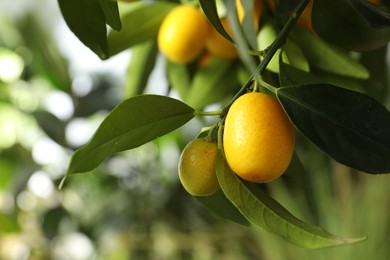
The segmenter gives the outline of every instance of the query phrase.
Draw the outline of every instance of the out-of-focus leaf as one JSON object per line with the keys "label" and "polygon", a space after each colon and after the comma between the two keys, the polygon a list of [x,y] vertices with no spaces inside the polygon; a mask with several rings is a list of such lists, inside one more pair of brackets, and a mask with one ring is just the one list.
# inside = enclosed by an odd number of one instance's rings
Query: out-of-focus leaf
{"label": "out-of-focus leaf", "polygon": [[249,226],[250,224],[247,219],[243,217],[243,216],[238,210],[226,197],[220,189],[212,195],[208,196],[196,197],[197,200],[213,213],[220,217],[230,220],[239,224]]}
{"label": "out-of-focus leaf", "polygon": [[181,126],[193,118],[194,114],[192,108],[178,100],[163,96],[153,95],[144,95],[131,98],[124,101],[111,111],[101,124],[89,142],[84,146],[80,148],[73,154],[68,168],[67,175],[75,173],[81,173],[90,171],[97,167],[99,164],[114,153],[134,148],[153,140],[172,131]]}
{"label": "out-of-focus leaf", "polygon": [[28,69],[30,69],[33,74],[38,74],[43,77],[51,83],[53,87],[68,93],[71,91],[71,81],[68,72],[68,68],[69,66],[67,60],[62,55],[56,44],[48,33],[44,31],[33,16],[27,16],[23,19],[21,19],[18,25],[18,29],[24,41],[24,43],[28,48],[32,55],[33,61],[28,65]]}
{"label": "out-of-focus leaf", "polygon": [[65,122],[62,121],[52,114],[46,111],[41,111],[37,110],[39,111],[34,111],[32,114],[39,125],[44,132],[52,139],[56,142],[65,146],[66,145],[65,130],[66,126]]}
{"label": "out-of-focus leaf", "polygon": [[361,58],[361,62],[366,66],[370,73],[370,78],[364,82],[364,87],[366,92],[382,103],[387,100],[390,89],[390,79],[389,77],[390,65],[388,62],[388,50],[387,46],[383,47],[370,52],[366,52],[362,54]]}
{"label": "out-of-focus leaf", "polygon": [[122,26],[119,14],[118,4],[117,1],[109,0],[98,0],[104,14],[106,23],[114,29],[118,31],[121,30]]}
{"label": "out-of-focus leaf", "polygon": [[225,159],[221,150],[217,154],[217,177],[222,189],[226,196],[240,211],[250,222],[270,232],[278,235],[291,243],[308,248],[322,248],[353,243],[363,240],[365,238],[357,238],[351,239],[338,237],[331,234],[320,227],[303,222],[297,218],[288,211],[280,204],[254,184],[249,183],[242,180],[230,169]]}
{"label": "out-of-focus leaf", "polygon": [[106,59],[108,56],[108,51],[106,35],[107,30],[106,29],[105,15],[98,1],[94,0],[58,0],[59,5],[63,16],[69,28],[79,39],[82,42],[94,52],[102,59]]}
{"label": "out-of-focus leaf", "polygon": [[367,79],[369,76],[369,72],[360,62],[353,58],[348,53],[338,49],[330,45],[301,27],[297,27],[292,30],[291,35],[294,41],[298,43],[306,57],[312,65],[322,70],[340,75],[358,78],[361,79]]}
{"label": "out-of-focus leaf", "polygon": [[[317,34],[328,42],[347,49],[362,52],[375,49],[385,45],[390,41],[390,25],[378,27],[379,18],[383,18],[383,12],[379,13],[379,8],[372,8],[368,10],[368,8],[360,6],[359,12],[363,12],[363,15],[368,16],[377,23],[375,28],[369,22],[352,7],[348,0],[317,0],[313,2],[312,17],[312,24]],[[382,21],[381,25],[385,25]],[[356,0],[354,4],[358,3]]]}
{"label": "out-of-focus leaf", "polygon": [[306,84],[315,84],[326,83],[331,84],[352,90],[360,92],[364,92],[364,90],[360,80],[354,78],[338,75],[331,73],[326,72],[319,70],[312,71],[311,73],[297,69],[286,63],[280,63],[280,72],[279,77],[281,86],[286,86]]}
{"label": "out-of-focus leaf", "polygon": [[108,43],[109,55],[112,56],[135,45],[150,39],[154,39],[157,35],[160,25],[167,13],[173,9],[177,5],[172,3],[160,1],[156,2],[151,2],[139,1],[141,2],[132,3],[124,5],[120,5],[120,11],[122,23],[122,29],[120,32],[116,31],[110,31],[108,38]]}
{"label": "out-of-focus leaf", "polygon": [[302,84],[308,84],[321,83],[321,80],[314,75],[313,73],[309,73],[305,71],[295,68],[292,66],[283,62],[280,65],[279,81],[281,86],[288,86]]}
{"label": "out-of-focus leaf", "polygon": [[365,0],[348,0],[352,7],[356,10],[358,14],[362,16],[371,26],[380,28],[381,27],[390,27],[390,14],[386,12],[381,8],[377,5]]}
{"label": "out-of-focus leaf", "polygon": [[125,97],[128,98],[138,94],[142,94],[145,87],[146,87],[150,74],[153,70],[156,60],[156,56],[158,51],[157,44],[155,40],[149,40],[149,41],[139,44],[135,46],[131,49],[131,57],[129,65],[127,71],[127,76],[125,84]]}
{"label": "out-of-focus leaf", "polygon": [[[269,63],[267,69],[275,73],[279,73],[280,69],[279,67],[280,59],[284,62],[302,70],[306,71],[310,71],[309,63],[299,45],[293,41],[288,39],[283,47],[283,52],[281,48],[277,51]],[[261,27],[257,37],[258,50],[266,50],[273,42],[276,38],[278,33],[276,29],[271,23],[266,23]]]}
{"label": "out-of-focus leaf", "polygon": [[390,112],[381,104],[368,95],[325,84],[317,84],[315,85],[304,85],[278,88],[276,92],[278,98],[292,121],[299,131],[322,150],[339,162],[353,168],[369,173],[390,173],[390,132]]}
{"label": "out-of-focus leaf", "polygon": [[167,76],[172,88],[176,90],[181,98],[184,99],[188,92],[190,88],[191,84],[191,80],[190,73],[186,64],[178,64],[167,61],[167,66],[166,68],[167,72]]}
{"label": "out-of-focus leaf", "polygon": [[191,84],[190,89],[184,100],[191,106],[197,109],[201,109],[210,104],[219,101],[224,98],[229,91],[237,84],[237,80],[235,70],[234,62],[216,58],[214,58],[204,66],[198,70],[193,79]]}

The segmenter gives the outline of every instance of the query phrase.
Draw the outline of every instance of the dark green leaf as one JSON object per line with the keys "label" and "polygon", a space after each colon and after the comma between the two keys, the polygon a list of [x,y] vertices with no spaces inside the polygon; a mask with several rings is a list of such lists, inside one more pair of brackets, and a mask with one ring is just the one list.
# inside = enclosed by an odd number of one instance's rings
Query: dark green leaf
{"label": "dark green leaf", "polygon": [[63,16],[69,28],[79,39],[82,42],[94,52],[102,59],[107,58],[108,50],[107,45],[105,16],[98,1],[94,0],[58,0],[59,5]]}
{"label": "dark green leaf", "polygon": [[297,218],[288,211],[280,204],[254,184],[251,184],[242,180],[231,170],[226,162],[221,150],[217,154],[217,177],[222,189],[226,196],[240,211],[250,222],[272,233],[276,234],[290,242],[297,245],[308,248],[321,248],[353,243],[363,240],[364,238],[351,239],[338,237],[331,234],[324,230],[320,227],[303,222]]}
{"label": "dark green leaf", "polygon": [[280,62],[279,67],[279,75],[280,85],[283,86],[288,86],[300,84],[308,84],[321,83],[320,79],[317,78],[313,73],[309,73],[305,71],[301,70],[283,62]]}
{"label": "dark green leaf", "polygon": [[101,162],[116,152],[132,149],[155,139],[172,131],[181,126],[193,118],[193,109],[185,104],[175,99],[163,96],[151,95],[143,95],[134,97],[126,100],[119,104],[105,119],[101,124],[89,142],[74,153],[70,162],[67,174],[87,172],[92,170],[98,166]]}
{"label": "dark green leaf", "polygon": [[131,49],[131,59],[128,68],[127,72],[127,76],[125,84],[125,97],[128,98],[142,93],[148,81],[150,74],[153,70],[156,60],[156,56],[158,51],[157,44],[155,40],[149,40],[149,41],[139,44],[135,46]]}
{"label": "dark green leaf", "polygon": [[111,31],[108,36],[109,55],[112,56],[135,45],[150,39],[154,39],[157,35],[160,25],[167,13],[177,5],[172,3],[159,1],[157,2],[151,2],[139,1],[141,2],[132,3],[120,6],[122,24],[123,26],[121,31]]}
{"label": "dark green leaf", "polygon": [[218,101],[225,97],[234,86],[237,85],[236,72],[235,74],[236,68],[233,61],[228,61],[221,59],[214,58],[203,67],[198,70],[194,77],[188,93],[184,99],[189,105],[197,109],[201,109],[208,105]]}
{"label": "dark green leaf", "polygon": [[216,30],[227,39],[232,42],[233,42],[232,38],[230,36],[226,31],[223,26],[218,15],[218,12],[215,0],[199,0],[199,2],[204,13],[207,17]]}
{"label": "dark green leaf", "polygon": [[[333,44],[347,49],[361,52],[375,49],[385,45],[390,41],[390,27],[374,27],[368,23],[366,19],[361,16],[350,4],[348,0],[317,0],[313,2],[312,17],[312,23],[315,30],[320,37]],[[378,13],[371,10],[370,15],[374,15],[378,18]]]}
{"label": "dark green leaf", "polygon": [[330,85],[322,84],[315,85],[306,85],[277,88],[277,96],[293,123],[300,131],[304,135],[321,149],[336,160],[350,167],[370,173],[390,173],[390,145],[390,113],[383,105],[367,95]]}
{"label": "dark green leaf", "polygon": [[223,218],[228,219],[239,224],[249,226],[250,224],[247,219],[243,217],[243,216],[238,210],[226,197],[220,189],[212,195],[208,196],[196,197],[196,199],[212,212],[218,216]]}
{"label": "dark green leaf", "polygon": [[370,2],[366,0],[348,0],[352,6],[357,12],[360,15],[368,22],[369,22],[371,26],[380,28],[381,27],[389,27],[390,25],[390,14],[386,12],[377,5]]}
{"label": "dark green leaf", "polygon": [[114,29],[118,31],[121,30],[122,26],[119,14],[118,3],[117,1],[109,0],[98,0],[104,14],[106,23]]}

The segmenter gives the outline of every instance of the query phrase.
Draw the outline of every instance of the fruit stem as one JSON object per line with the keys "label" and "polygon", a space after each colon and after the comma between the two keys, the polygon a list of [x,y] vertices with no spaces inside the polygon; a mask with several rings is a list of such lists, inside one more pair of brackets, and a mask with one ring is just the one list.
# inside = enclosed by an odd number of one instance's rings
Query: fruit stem
{"label": "fruit stem", "polygon": [[221,108],[220,110],[210,111],[195,111],[194,114],[196,116],[218,116],[222,114],[223,112],[223,111]]}

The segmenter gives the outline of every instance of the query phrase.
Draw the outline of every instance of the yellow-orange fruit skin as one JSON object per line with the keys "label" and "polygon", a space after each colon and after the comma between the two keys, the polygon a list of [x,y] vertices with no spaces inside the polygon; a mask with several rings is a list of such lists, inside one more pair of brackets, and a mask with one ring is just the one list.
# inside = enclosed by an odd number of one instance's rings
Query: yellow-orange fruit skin
{"label": "yellow-orange fruit skin", "polygon": [[[231,42],[226,39],[217,31],[213,28],[211,29],[208,39],[206,41],[206,48],[209,52],[211,54],[216,57],[227,59],[233,59],[237,57],[238,55],[236,48]],[[221,22],[228,34],[231,35],[231,30],[226,18],[221,18]]]}
{"label": "yellow-orange fruit skin", "polygon": [[210,25],[206,18],[200,10],[194,6],[188,5],[180,5],[172,10],[164,19],[159,29],[157,40],[159,49],[167,59],[175,63],[187,63],[193,60],[202,53],[205,47],[206,41],[210,31]]}
{"label": "yellow-orange fruit skin", "polygon": [[223,146],[226,159],[231,169],[239,176],[247,181],[259,183],[272,181],[284,173],[290,163],[294,149],[295,138],[294,137],[294,128],[277,99],[272,96],[262,93],[249,93],[238,98],[231,106],[226,117],[223,136]]}

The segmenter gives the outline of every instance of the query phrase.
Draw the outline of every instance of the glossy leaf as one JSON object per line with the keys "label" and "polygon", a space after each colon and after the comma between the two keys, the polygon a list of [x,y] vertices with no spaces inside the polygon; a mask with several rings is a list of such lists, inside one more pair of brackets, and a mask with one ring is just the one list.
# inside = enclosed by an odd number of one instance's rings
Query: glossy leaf
{"label": "glossy leaf", "polygon": [[[388,26],[375,27],[372,25],[354,9],[348,0],[317,0],[313,2],[312,17],[312,22],[314,29],[318,35],[327,41],[338,46],[351,50],[363,52],[375,49],[385,45],[390,41],[390,27]],[[370,10],[370,16],[379,17],[380,15],[377,10]],[[368,12],[366,8],[363,12]]]}
{"label": "glossy leaf", "polygon": [[330,85],[322,84],[314,85],[302,85],[298,86],[284,87],[277,89],[277,96],[289,116],[291,120],[299,131],[322,150],[339,162],[353,168],[369,173],[390,173],[390,132],[390,112],[381,104],[367,95]]}
{"label": "glossy leaf", "polygon": [[180,101],[168,97],[155,95],[143,95],[128,99],[119,104],[103,121],[89,142],[84,146],[78,149],[73,155],[70,162],[67,174],[87,172],[92,170],[97,167],[100,163],[114,153],[134,148],[153,140],[174,130],[193,118],[193,109]]}
{"label": "glossy leaf", "polygon": [[122,24],[122,29],[120,32],[116,31],[111,31],[108,36],[108,46],[110,57],[135,45],[150,39],[154,39],[157,35],[160,25],[167,13],[177,5],[172,3],[159,1],[157,2],[151,2],[139,1],[141,2],[132,3],[124,5],[120,5],[120,9]]}
{"label": "glossy leaf", "polygon": [[322,70],[336,74],[346,76],[362,79],[366,79],[370,76],[368,70],[358,61],[350,56],[350,54],[334,47],[325,42],[321,39],[300,27],[297,27],[292,30],[291,35],[294,41],[298,43],[309,62],[314,66]]}
{"label": "glossy leaf", "polygon": [[71,31],[78,37],[80,41],[94,52],[102,59],[107,58],[108,52],[106,34],[106,27],[105,16],[98,1],[94,0],[58,0],[59,6],[66,22]]}
{"label": "glossy leaf", "polygon": [[331,234],[320,227],[303,222],[287,211],[284,207],[254,184],[249,183],[242,180],[230,169],[224,158],[222,151],[219,151],[217,155],[217,177],[222,189],[226,196],[240,211],[250,222],[264,229],[269,232],[276,234],[290,242],[297,245],[308,248],[321,248],[353,243],[363,240],[364,238],[351,239],[338,237]]}
{"label": "glossy leaf", "polygon": [[238,210],[226,197],[220,189],[212,195],[208,196],[196,197],[197,200],[202,204],[209,210],[216,215],[223,218],[228,219],[239,224],[249,226],[250,224],[248,221]]}
{"label": "glossy leaf", "polygon": [[156,60],[156,56],[158,51],[157,44],[155,40],[149,40],[149,41],[139,44],[135,46],[131,49],[131,57],[129,65],[127,71],[127,77],[125,83],[125,97],[128,98],[142,93],[147,84],[150,75],[154,68]]}
{"label": "glossy leaf", "polygon": [[117,1],[109,0],[98,0],[104,14],[106,23],[114,29],[118,31],[121,30],[122,26],[119,14],[118,3]]}

